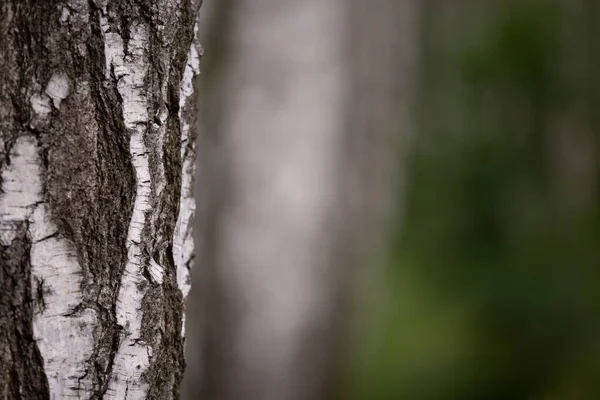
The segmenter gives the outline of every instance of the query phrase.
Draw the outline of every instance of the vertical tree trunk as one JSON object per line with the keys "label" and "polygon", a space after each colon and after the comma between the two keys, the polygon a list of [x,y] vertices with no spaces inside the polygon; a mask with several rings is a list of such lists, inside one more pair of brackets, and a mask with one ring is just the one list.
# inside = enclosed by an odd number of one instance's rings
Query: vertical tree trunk
{"label": "vertical tree trunk", "polygon": [[[421,3],[417,0],[390,1],[386,0],[350,0],[349,4],[350,80],[351,91],[348,102],[348,117],[344,146],[342,192],[340,207],[344,207],[346,216],[339,235],[345,244],[344,249],[346,272],[350,277],[350,294],[347,311],[349,321],[347,341],[340,356],[345,368],[340,377],[349,372],[354,378],[365,370],[365,361],[372,353],[372,338],[381,336],[385,329],[381,323],[382,309],[379,299],[388,296],[386,286],[380,283],[389,279],[383,260],[387,258],[390,235],[400,217],[397,212],[406,195],[406,171],[414,124],[416,84],[419,74],[417,67]],[[356,398],[371,397],[363,380],[351,379],[346,375],[341,390],[345,390],[343,398]]]}
{"label": "vertical tree trunk", "polygon": [[[216,3],[206,44],[211,56],[203,66],[202,97],[211,101],[201,106],[206,125],[201,135],[201,169],[203,188],[209,187],[207,200],[199,201],[207,233],[202,242],[202,275],[196,275],[208,289],[193,294],[205,307],[205,347],[189,342],[192,370],[205,376],[202,382],[189,373],[184,386],[189,398],[230,399],[321,399],[330,396],[340,349],[347,350],[340,335],[346,313],[341,313],[357,268],[365,265],[366,255],[381,241],[391,213],[396,183],[396,147],[411,126],[408,115],[413,54],[415,5],[414,1],[361,3],[357,1],[313,0],[303,2],[263,0],[229,0]],[[202,336],[200,324],[193,323],[193,341]]]}
{"label": "vertical tree trunk", "polygon": [[206,382],[202,389],[192,378],[189,382],[190,400],[202,393],[209,399],[319,399],[329,369],[332,334],[330,321],[334,313],[332,298],[337,281],[331,265],[333,238],[332,220],[337,190],[338,154],[344,126],[344,2],[337,0],[283,1],[261,0],[233,0],[219,3],[213,16],[219,29],[218,43],[206,42],[212,59],[205,66],[203,80],[209,79],[202,96],[212,99],[202,148],[210,148],[215,163],[206,166],[211,183],[207,240],[202,264],[210,268],[206,344],[204,353]]}
{"label": "vertical tree trunk", "polygon": [[183,367],[183,300],[188,291],[187,274],[193,251],[189,225],[194,209],[191,188],[193,165],[192,104],[188,100],[192,90],[192,79],[198,68],[198,53],[193,44],[195,23],[200,0],[107,1],[103,0],[27,1],[5,0],[0,7],[0,399],[59,399],[73,397],[100,399],[177,399]]}

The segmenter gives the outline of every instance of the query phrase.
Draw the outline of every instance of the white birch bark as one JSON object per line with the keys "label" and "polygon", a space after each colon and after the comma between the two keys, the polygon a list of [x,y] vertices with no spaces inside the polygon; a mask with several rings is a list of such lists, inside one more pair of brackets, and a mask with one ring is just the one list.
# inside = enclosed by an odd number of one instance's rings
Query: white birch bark
{"label": "white birch bark", "polygon": [[194,144],[191,91],[193,76],[198,73],[198,53],[193,43],[199,0],[157,0],[142,4],[134,1],[74,0],[25,3],[7,0],[0,5],[0,264],[0,291],[0,398],[31,399],[95,398],[114,399],[177,399],[183,370],[183,307],[190,286],[187,276],[193,254],[191,226],[194,210],[190,190],[193,174]]}

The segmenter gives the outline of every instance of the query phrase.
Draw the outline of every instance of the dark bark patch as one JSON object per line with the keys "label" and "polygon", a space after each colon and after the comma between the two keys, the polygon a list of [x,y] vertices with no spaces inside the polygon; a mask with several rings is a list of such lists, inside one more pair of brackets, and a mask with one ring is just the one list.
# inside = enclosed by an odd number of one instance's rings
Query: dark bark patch
{"label": "dark bark patch", "polygon": [[31,244],[27,229],[27,223],[22,223],[17,230],[16,238],[7,246],[0,245],[0,399],[49,399],[49,391],[47,378],[44,371],[44,362],[34,339],[32,322],[34,311],[34,300],[31,290],[31,269],[29,257]]}

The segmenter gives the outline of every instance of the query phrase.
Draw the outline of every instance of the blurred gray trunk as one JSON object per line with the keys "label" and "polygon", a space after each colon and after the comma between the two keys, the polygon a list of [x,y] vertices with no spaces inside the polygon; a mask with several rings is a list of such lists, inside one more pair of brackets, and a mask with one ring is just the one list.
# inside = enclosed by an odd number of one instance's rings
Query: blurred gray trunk
{"label": "blurred gray trunk", "polygon": [[[330,267],[337,175],[337,154],[343,129],[344,75],[344,10],[342,0],[311,0],[307,2],[259,0],[243,0],[216,4],[212,23],[218,33],[206,42],[209,58],[203,69],[203,80],[208,84],[202,91],[206,126],[200,138],[201,166],[198,178],[203,182],[199,197],[199,223],[206,223],[206,234],[200,245],[202,271],[197,270],[203,289],[193,291],[190,308],[202,303],[205,323],[190,327],[195,340],[205,335],[204,347],[190,343],[189,398],[228,399],[317,399],[330,363],[330,319],[334,311],[332,299],[336,273]],[[197,379],[203,370],[205,379],[201,382]]]}
{"label": "blurred gray trunk", "polygon": [[[413,51],[415,6],[412,1],[347,2],[340,0],[281,1],[267,0],[229,0],[215,4],[205,45],[210,56],[204,61],[201,94],[203,125],[199,139],[200,162],[198,198],[199,250],[201,269],[196,269],[190,303],[190,338],[185,347],[190,359],[184,386],[188,399],[320,399],[329,395],[347,335],[342,334],[347,326],[349,292],[358,267],[364,268],[385,235],[397,186],[397,150],[410,127],[409,109]],[[375,272],[362,270],[360,280]]]}
{"label": "blurred gray trunk", "polygon": [[74,397],[88,399],[177,399],[183,370],[183,301],[188,289],[187,274],[192,258],[190,223],[195,208],[191,195],[193,164],[192,105],[192,77],[197,73],[198,53],[193,44],[195,23],[200,0],[109,1],[105,0],[34,1],[4,0],[0,6],[0,399],[60,399]]}

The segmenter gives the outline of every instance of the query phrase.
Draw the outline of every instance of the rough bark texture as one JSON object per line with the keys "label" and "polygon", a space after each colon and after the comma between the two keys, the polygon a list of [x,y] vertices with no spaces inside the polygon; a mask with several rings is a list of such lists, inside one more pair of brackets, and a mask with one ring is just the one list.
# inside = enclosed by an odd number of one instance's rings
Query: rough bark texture
{"label": "rough bark texture", "polygon": [[0,309],[0,399],[59,399],[73,397],[100,399],[177,399],[183,367],[183,301],[188,289],[187,272],[193,258],[189,224],[194,212],[192,197],[193,145],[191,106],[192,77],[197,72],[198,52],[193,45],[195,23],[200,0],[111,1],[105,0],[35,1],[6,0],[0,3]]}

